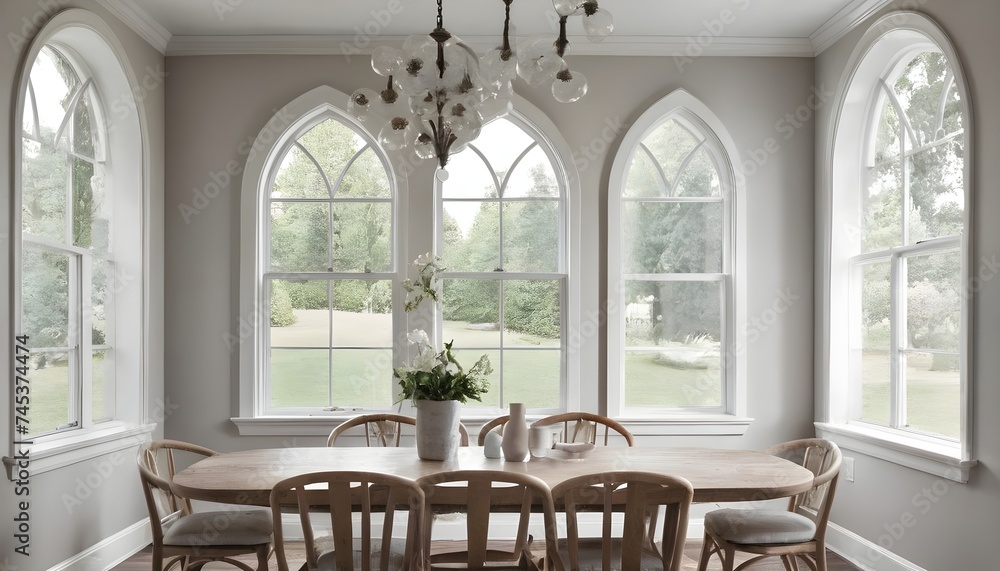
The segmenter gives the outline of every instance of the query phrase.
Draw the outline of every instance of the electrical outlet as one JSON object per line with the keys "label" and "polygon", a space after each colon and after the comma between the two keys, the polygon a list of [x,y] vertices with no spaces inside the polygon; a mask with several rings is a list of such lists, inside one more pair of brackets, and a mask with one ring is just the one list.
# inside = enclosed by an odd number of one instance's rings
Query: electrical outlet
{"label": "electrical outlet", "polygon": [[848,482],[854,482],[855,478],[855,465],[854,458],[850,457],[843,457],[843,463],[845,471],[845,477]]}

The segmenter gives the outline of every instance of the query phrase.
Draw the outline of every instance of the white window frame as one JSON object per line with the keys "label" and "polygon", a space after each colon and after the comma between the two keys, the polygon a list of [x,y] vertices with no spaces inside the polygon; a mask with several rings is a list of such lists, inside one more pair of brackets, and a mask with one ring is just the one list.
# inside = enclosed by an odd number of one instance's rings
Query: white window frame
{"label": "white window frame", "polygon": [[[263,208],[269,196],[270,184],[264,177],[272,164],[281,158],[284,148],[298,137],[293,127],[317,114],[335,112],[361,129],[361,125],[344,112],[349,95],[328,86],[320,86],[300,96],[279,110],[263,127],[250,148],[241,188],[240,303],[239,315],[226,339],[232,350],[239,351],[239,394],[237,415],[230,418],[242,436],[324,436],[342,419],[355,415],[358,411],[328,411],[303,415],[266,416],[263,409],[264,396],[257,376],[264,349],[258,323],[267,323],[267,317],[259,305],[263,244],[260,217],[269,211]],[[437,317],[427,304],[408,314],[403,310],[404,299],[399,283],[412,273],[412,260],[419,254],[433,250],[435,245],[434,164],[403,152],[387,152],[391,164],[390,179],[395,182],[396,204],[395,233],[397,237],[393,305],[393,329],[401,334],[395,338],[394,366],[400,365],[408,352],[404,333],[415,328],[434,330]],[[580,327],[580,217],[580,183],[572,151],[550,119],[528,101],[514,94],[515,116],[532,127],[552,159],[555,171],[565,177],[565,221],[567,225],[565,257],[567,280],[565,296],[565,373],[564,401],[567,410],[579,410],[581,398],[580,361],[583,355],[594,355],[598,347],[594,330]],[[470,427],[493,417],[478,411],[463,415],[463,421]],[[400,404],[403,415],[415,413],[408,401]],[[417,196],[410,209],[410,194]]]}
{"label": "white window frame", "polygon": [[[240,355],[240,416],[232,419],[245,434],[276,426],[288,427],[287,419],[299,417],[325,420],[325,431],[329,431],[329,417],[345,417],[357,414],[361,409],[323,411],[315,408],[281,409],[280,415],[268,408],[268,388],[263,377],[269,369],[268,354],[269,293],[265,283],[268,278],[286,276],[268,270],[271,190],[281,161],[287,151],[312,127],[328,118],[334,118],[352,128],[365,139],[385,166],[390,183],[391,202],[393,206],[392,269],[374,274],[348,273],[321,274],[324,279],[348,279],[378,277],[391,280],[393,285],[393,339],[398,340],[405,326],[402,296],[398,294],[400,280],[401,254],[398,237],[405,234],[405,217],[398,215],[405,207],[405,177],[397,176],[384,152],[371,135],[344,108],[350,96],[328,86],[320,86],[302,95],[279,110],[263,128],[251,148],[243,180],[241,228],[240,310],[239,335],[226,338],[231,345],[238,344]],[[307,434],[314,434],[307,421],[291,423]],[[388,412],[392,407],[387,407],[365,409],[371,412]]]}
{"label": "white window frame", "polygon": [[[393,183],[389,161],[374,139],[366,131],[358,129],[357,133],[366,143],[365,147],[356,151],[353,157],[345,164],[338,180],[327,180],[329,173],[323,172],[316,158],[298,141],[316,125],[328,120],[339,121],[349,129],[353,126],[343,114],[327,109],[320,113],[311,115],[308,120],[299,120],[288,132],[288,139],[276,156],[279,162],[294,146],[311,160],[333,193],[329,199],[299,199],[299,202],[324,203],[330,204],[332,216],[333,206],[338,203],[335,195],[344,176],[356,160],[369,150],[373,151],[384,167],[390,182],[390,198],[366,198],[349,201],[389,204],[392,217],[389,242],[392,253],[391,266],[388,270],[370,273],[337,271],[322,272],[316,271],[280,271],[270,270],[270,257],[271,219],[269,215],[261,216],[261,231],[264,242],[261,254],[261,278],[258,301],[259,307],[268,309],[271,296],[269,280],[302,279],[332,282],[347,280],[391,281],[395,293],[397,282],[397,255],[396,222],[398,218],[396,206],[397,191]],[[261,378],[263,394],[262,416],[272,416],[280,414],[305,415],[321,412],[335,412],[338,406],[335,402],[320,407],[323,411],[319,411],[314,407],[289,407],[278,409],[269,407],[271,386],[270,379]],[[260,332],[262,350],[260,375],[267,375],[271,369],[270,358],[270,327],[262,327]],[[273,198],[270,191],[275,183],[279,168],[277,162],[268,169],[266,207],[263,212],[269,213]],[[392,408],[389,402],[383,407],[360,408],[350,403],[341,403],[354,412],[389,412]],[[329,352],[336,350],[363,350],[376,349],[371,347],[330,347],[323,348]],[[280,349],[293,349],[320,350],[314,347],[280,347]],[[394,340],[399,335],[395,329],[391,336]],[[269,311],[265,309],[262,314],[266,313],[269,321]],[[335,230],[331,223],[331,233]]]}
{"label": "white window frame", "polygon": [[[824,256],[819,279],[823,315],[817,323],[817,435],[836,441],[843,447],[959,482],[967,482],[970,469],[978,462],[972,457],[971,354],[971,322],[974,292],[970,286],[974,273],[971,247],[973,199],[972,164],[974,160],[973,137],[974,123],[968,85],[957,52],[944,31],[924,14],[899,10],[881,17],[868,29],[852,54],[838,88],[836,113],[831,114],[830,140],[821,170],[820,197],[821,226],[818,240]],[[963,291],[959,339],[961,398],[961,435],[958,442],[852,420],[852,405],[850,359],[850,316],[841,308],[850,307],[849,288],[852,259],[856,258],[857,231],[860,227],[860,189],[863,182],[864,156],[872,130],[871,124],[879,118],[877,83],[902,59],[929,48],[944,54],[951,66],[960,99],[963,118],[965,209],[964,231],[960,237],[931,240],[923,244],[894,249],[890,263],[898,265],[900,256],[925,251],[929,253],[961,245]]]}
{"label": "white window frame", "polygon": [[[516,272],[444,272],[441,277],[446,280],[487,280],[500,281],[533,280],[558,280],[560,284],[561,317],[560,362],[560,401],[557,407],[530,409],[529,414],[543,416],[568,410],[568,346],[570,315],[570,284],[568,236],[570,211],[568,198],[570,178],[551,141],[540,129],[519,112],[512,110],[508,115],[498,120],[505,120],[520,128],[533,141],[533,145],[526,148],[505,175],[512,173],[531,149],[537,148],[543,151],[552,166],[559,192],[559,199],[545,199],[558,203],[559,222],[558,239],[558,262],[556,271],[540,273]],[[434,181],[435,197],[435,250],[440,254],[443,246],[444,236],[444,210],[443,183],[435,177]],[[499,179],[489,159],[479,151],[474,140],[466,152],[476,153],[502,192],[508,179]],[[498,409],[476,407],[475,417],[492,418],[506,413],[506,407]],[[435,317],[435,338],[441,346],[442,312],[438,311]],[[461,348],[472,350],[497,351],[502,357],[505,350],[501,339],[501,347]],[[467,199],[497,202],[500,206],[501,212],[505,200],[518,201],[499,196],[495,199]],[[504,300],[501,295],[498,302],[502,316]],[[503,227],[501,222],[500,251],[503,246]],[[502,364],[493,363],[493,369],[502,371]],[[513,347],[513,351],[527,349]],[[491,386],[491,392],[499,389]],[[501,405],[505,402],[501,395]]]}
{"label": "white window frame", "polygon": [[[152,432],[169,411],[165,408],[152,411],[149,399],[150,361],[155,353],[149,345],[150,291],[149,155],[144,105],[141,100],[130,99],[127,104],[115,98],[109,107],[108,94],[132,94],[132,86],[138,84],[124,49],[108,25],[95,14],[76,8],[57,13],[40,29],[21,59],[14,110],[15,126],[10,130],[12,154],[12,188],[22,189],[22,121],[32,67],[44,45],[52,45],[86,75],[81,80],[92,79],[92,88],[97,94],[94,105],[103,97],[103,116],[97,115],[106,134],[106,184],[112,189],[115,231],[110,247],[114,250],[115,300],[115,353],[114,418],[100,423],[89,423],[89,404],[85,404],[90,380],[82,379],[77,397],[81,407],[80,426],[35,437],[30,448],[33,475],[135,446]],[[5,348],[20,333],[21,233],[21,192],[12,192],[11,211],[11,310]],[[41,239],[27,238],[31,244],[77,257],[76,264],[85,274],[92,254],[82,248],[57,246]],[[3,462],[10,478],[18,446],[12,443]],[[14,415],[10,415],[10,434],[15,434]],[[89,344],[89,334],[80,339]]]}
{"label": "white window frame", "polygon": [[[21,233],[21,247],[67,257],[68,289],[68,322],[71,328],[67,335],[68,346],[36,348],[32,352],[53,353],[64,351],[71,355],[67,369],[69,380],[69,422],[48,433],[32,433],[28,436],[41,437],[69,430],[90,429],[108,419],[93,420],[91,402],[94,388],[92,376],[92,355],[95,350],[113,351],[115,317],[110,315],[108,321],[110,342],[96,346],[92,344],[91,333],[93,313],[91,288],[93,262],[100,258],[107,262],[113,276],[115,261],[113,253],[96,253],[87,248],[74,245],[70,236],[72,223],[67,221],[64,239],[58,240],[45,236]],[[68,173],[73,169],[72,159],[82,160],[104,169],[107,155],[105,129],[107,122],[104,105],[85,61],[81,60],[69,47],[53,41],[43,46],[68,63],[73,69],[80,84],[71,96],[69,107],[54,140],[46,142],[59,148],[61,139],[68,148],[64,153]],[[75,135],[73,131],[73,116],[85,95],[90,95],[92,119],[97,128],[94,138],[94,157],[88,157],[70,149]],[[29,138],[40,144],[46,144],[41,140],[37,108],[33,107],[33,132]],[[65,217],[72,219],[75,213],[71,195],[67,189]],[[35,95],[29,72],[28,87],[28,98],[34,101]],[[110,391],[110,419],[114,418],[114,391]],[[19,311],[14,315],[15,327],[20,330],[21,315]],[[112,304],[113,309],[113,288],[109,288]],[[108,386],[114,387],[113,377]]]}
{"label": "white window frame", "polygon": [[[623,420],[638,433],[680,434],[742,435],[752,420],[746,416],[746,291],[744,266],[746,257],[744,190],[746,181],[736,166],[740,164],[736,146],[720,119],[704,104],[685,90],[679,89],[653,104],[626,133],[612,166],[608,193],[608,277],[607,288],[609,301],[608,336],[608,414]],[[644,139],[673,117],[682,117],[684,122],[697,128],[705,138],[705,143],[718,161],[724,211],[724,236],[723,271],[708,277],[722,281],[724,303],[722,308],[722,347],[724,365],[722,369],[722,408],[710,411],[676,408],[657,411],[628,409],[624,404],[624,351],[625,345],[623,267],[622,191],[632,162]]]}

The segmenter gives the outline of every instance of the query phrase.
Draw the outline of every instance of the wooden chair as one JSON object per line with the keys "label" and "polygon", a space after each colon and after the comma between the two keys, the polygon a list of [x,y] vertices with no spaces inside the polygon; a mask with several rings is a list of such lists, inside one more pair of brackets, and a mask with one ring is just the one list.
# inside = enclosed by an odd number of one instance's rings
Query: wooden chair
{"label": "wooden chair", "polygon": [[495,429],[502,435],[504,426],[509,421],[509,415],[503,415],[490,420],[489,422],[482,426],[478,435],[478,446],[484,446],[487,434]]}
{"label": "wooden chair", "polygon": [[586,412],[567,412],[546,417],[534,422],[531,426],[545,426],[563,424],[561,436],[563,442],[588,442],[594,444],[598,443],[597,437],[599,432],[603,432],[601,445],[608,446],[610,432],[614,431],[625,439],[629,447],[635,446],[634,437],[626,428],[616,421],[604,416]]}
{"label": "wooden chair", "polygon": [[[580,476],[560,483],[552,491],[554,503],[565,511],[567,530],[565,540],[560,541],[559,552],[568,563],[571,571],[581,570],[580,560],[592,563],[601,560],[604,571],[614,570],[635,571],[660,568],[664,571],[680,571],[689,513],[693,494],[692,485],[684,478],[660,474],[636,471],[614,471]],[[577,511],[596,511],[603,514],[602,534],[600,538],[579,539],[578,533]],[[647,519],[650,512],[659,510],[662,505],[665,516],[663,530],[657,552],[647,551]],[[612,537],[612,516],[613,512],[624,512],[624,525],[621,537]]]}
{"label": "wooden chair", "polygon": [[738,551],[759,555],[739,565],[736,570],[743,569],[764,557],[779,556],[787,570],[797,570],[796,557],[802,558],[813,571],[827,571],[825,535],[843,456],[835,443],[822,439],[801,439],[780,444],[764,451],[804,466],[815,474],[812,489],[790,498],[787,510],[763,509],[723,509],[706,513],[704,543],[698,570],[705,571],[712,554],[718,554],[722,562],[724,571],[734,571],[734,553]]}
{"label": "wooden chair", "polygon": [[[272,489],[270,500],[274,529],[276,557],[279,571],[290,571],[281,524],[281,505],[295,504],[304,536],[306,560],[299,571],[333,570],[345,571],[378,569],[382,571],[423,569],[419,528],[422,517],[424,494],[416,482],[399,476],[351,471],[327,471],[294,476],[277,483]],[[397,511],[407,513],[406,539],[393,539],[393,525]],[[321,507],[323,514],[315,514],[317,519],[329,518],[329,534],[318,535],[313,525],[312,510]],[[360,513],[360,529],[355,530],[355,513]],[[371,536],[374,530],[381,529],[381,538]],[[381,516],[373,519],[373,511]]]}
{"label": "wooden chair", "polygon": [[199,570],[208,562],[221,561],[247,571],[255,571],[251,566],[231,558],[238,555],[257,554],[257,571],[265,571],[268,567],[268,559],[271,552],[272,530],[271,514],[266,510],[193,512],[189,499],[180,497],[172,492],[171,482],[177,469],[176,453],[183,452],[203,456],[214,456],[216,452],[200,446],[173,440],[159,440],[141,445],[137,457],[138,470],[148,510],[152,534],[152,571],[162,571],[178,564],[185,570]]}
{"label": "wooden chair", "polygon": [[[367,446],[386,447],[396,447],[400,446],[401,428],[404,425],[416,426],[416,418],[395,414],[364,414],[346,420],[333,430],[328,437],[327,446],[333,446],[339,436],[348,430],[363,424]],[[461,446],[469,446],[469,436],[466,427],[460,423],[459,428],[461,439]]]}
{"label": "wooden chair", "polygon": [[[612,431],[623,437],[629,447],[635,447],[635,439],[628,429],[613,419],[601,415],[585,412],[569,412],[549,416],[536,421],[530,426],[551,426],[562,424],[560,436],[562,442],[583,442],[598,445],[598,435],[601,435],[600,445],[609,446],[609,437]],[[645,550],[656,556],[661,555],[655,543],[656,530],[659,520],[658,506],[651,505],[646,515],[647,523]]]}
{"label": "wooden chair", "polygon": [[[423,532],[424,551],[429,554],[428,559],[431,569],[446,567],[452,569],[523,569],[530,561],[532,538],[527,534],[532,506],[540,506],[543,514],[545,554],[546,569],[563,569],[556,548],[556,525],[554,507],[549,487],[539,478],[524,473],[481,470],[458,470],[426,476],[418,480],[425,497]],[[467,532],[465,550],[431,553],[432,515],[435,511],[453,512],[458,510],[465,511]],[[488,540],[491,513],[499,510],[520,512],[520,519],[512,549],[508,550]]]}

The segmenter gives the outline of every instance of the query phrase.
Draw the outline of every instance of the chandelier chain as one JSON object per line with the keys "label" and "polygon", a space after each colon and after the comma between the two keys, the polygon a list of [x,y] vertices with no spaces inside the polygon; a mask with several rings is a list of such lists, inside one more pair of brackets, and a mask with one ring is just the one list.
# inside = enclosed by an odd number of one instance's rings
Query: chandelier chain
{"label": "chandelier chain", "polygon": [[479,136],[485,125],[510,112],[514,78],[522,77],[532,89],[551,83],[551,91],[557,101],[568,103],[578,100],[588,91],[584,74],[572,71],[564,57],[569,50],[567,22],[570,16],[582,16],[584,30],[591,41],[600,41],[614,30],[610,15],[597,7],[597,0],[551,0],[559,18],[559,35],[553,44],[551,37],[538,36],[517,42],[516,49],[512,40],[511,7],[514,0],[505,0],[502,44],[481,56],[444,28],[443,0],[436,0],[436,26],[429,34],[409,36],[401,49],[383,45],[374,49],[371,67],[386,80],[385,89],[359,88],[351,97],[348,110],[370,129],[378,127],[378,142],[387,150],[400,150],[410,146],[421,159],[436,158],[440,167],[436,175],[442,181],[448,177],[445,167],[451,154],[460,152]]}

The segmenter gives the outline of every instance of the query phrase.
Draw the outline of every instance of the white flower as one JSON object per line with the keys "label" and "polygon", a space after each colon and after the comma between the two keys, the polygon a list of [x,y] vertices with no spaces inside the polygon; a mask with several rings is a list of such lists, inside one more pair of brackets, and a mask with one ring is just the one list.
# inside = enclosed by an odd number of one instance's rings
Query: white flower
{"label": "white flower", "polygon": [[412,366],[414,370],[429,372],[438,364],[438,356],[431,348],[426,348],[420,350],[413,360]]}
{"label": "white flower", "polygon": [[430,346],[430,342],[429,338],[427,334],[424,330],[416,329],[407,335],[409,343],[417,345],[422,348],[425,346],[428,347]]}
{"label": "white flower", "polygon": [[429,252],[421,255],[413,262],[413,265],[419,268],[425,266],[429,265],[434,264],[436,260],[436,256]]}

